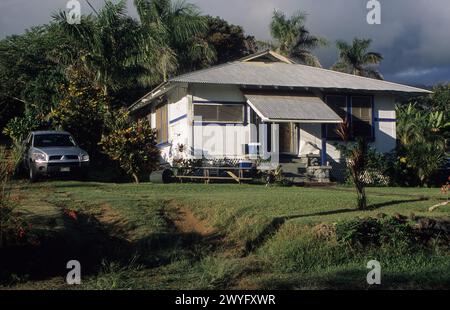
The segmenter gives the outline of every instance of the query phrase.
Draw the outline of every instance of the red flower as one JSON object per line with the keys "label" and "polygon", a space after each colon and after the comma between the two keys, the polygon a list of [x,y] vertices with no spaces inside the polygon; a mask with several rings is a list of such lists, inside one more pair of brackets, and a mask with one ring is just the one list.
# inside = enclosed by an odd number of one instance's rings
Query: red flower
{"label": "red flower", "polygon": [[75,211],[71,210],[67,212],[67,215],[71,218],[75,220],[77,220],[77,215]]}
{"label": "red flower", "polygon": [[25,230],[21,227],[19,227],[18,232],[18,236],[21,240],[25,235],[26,233]]}

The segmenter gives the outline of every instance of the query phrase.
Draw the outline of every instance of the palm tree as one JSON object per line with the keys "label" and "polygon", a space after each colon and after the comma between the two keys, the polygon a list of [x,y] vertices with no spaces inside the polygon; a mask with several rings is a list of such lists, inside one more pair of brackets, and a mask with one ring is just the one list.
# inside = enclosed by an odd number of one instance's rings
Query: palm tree
{"label": "palm tree", "polygon": [[305,25],[306,17],[307,15],[303,12],[297,12],[288,19],[283,12],[275,10],[273,13],[272,20],[270,26],[271,34],[274,40],[274,42],[263,43],[263,45],[272,48],[277,52],[285,56],[292,58],[298,62],[317,67],[322,67],[317,57],[312,54],[311,51],[316,48],[327,44],[325,39],[312,35]]}
{"label": "palm tree", "polygon": [[191,64],[200,59],[204,59],[209,63],[213,62],[215,58],[215,53],[205,40],[201,39],[201,35],[207,32],[207,19],[203,16],[195,5],[180,1],[173,2],[170,0],[133,0],[137,10],[143,31],[148,34],[145,42],[144,47],[157,45],[156,62],[158,70],[162,73],[163,80],[167,80],[169,75],[176,72],[181,72],[188,71],[193,69]]}
{"label": "palm tree", "polygon": [[152,47],[148,43],[146,51],[141,49],[144,36],[138,23],[126,15],[126,0],[121,0],[115,3],[109,0],[105,0],[105,4],[95,16],[90,15],[82,17],[81,23],[71,25],[66,22],[66,12],[61,12],[53,16],[64,34],[68,35],[71,39],[73,46],[65,49],[64,55],[60,57],[60,61],[70,66],[74,65],[83,66],[84,70],[103,90],[104,95],[110,95],[111,91],[115,91],[137,80],[143,86],[149,86],[156,83],[156,77],[151,71],[152,63],[149,55],[155,55],[156,41]]}
{"label": "palm tree", "polygon": [[368,39],[361,39],[355,38],[351,45],[344,41],[339,40],[335,43],[339,51],[339,60],[332,68],[332,70],[367,77],[379,79],[383,79],[382,75],[377,71],[376,66],[384,59],[380,53],[368,52],[372,40]]}

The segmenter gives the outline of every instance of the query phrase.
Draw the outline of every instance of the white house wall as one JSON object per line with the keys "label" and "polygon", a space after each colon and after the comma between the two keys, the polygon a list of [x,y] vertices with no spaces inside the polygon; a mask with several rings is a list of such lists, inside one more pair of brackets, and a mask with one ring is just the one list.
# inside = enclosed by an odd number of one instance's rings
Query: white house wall
{"label": "white house wall", "polygon": [[[191,126],[193,118],[193,104],[203,102],[207,103],[246,102],[245,98],[237,86],[221,85],[202,85],[198,84],[187,87],[175,87],[168,95],[169,105],[168,109],[169,117],[169,143],[160,147],[163,160],[170,163],[176,154],[176,146],[182,144],[198,151],[201,147],[204,155],[209,155],[213,157],[236,157],[241,158],[246,154],[244,145],[250,143],[250,125],[209,125],[197,128],[196,135],[200,129],[204,144],[199,148],[198,140],[193,142],[193,131]],[[374,123],[375,141],[372,145],[380,152],[388,152],[394,149],[396,145],[395,97],[390,95],[376,95],[374,99]],[[299,155],[317,147],[319,153],[322,148],[322,124],[299,124]],[[328,160],[332,164],[341,162],[341,155],[334,145],[336,141],[326,141],[326,148]],[[153,126],[155,125],[155,114],[152,112],[151,119]],[[216,139],[212,137],[213,133],[222,132]],[[246,120],[248,123],[248,107],[246,107]]]}
{"label": "white house wall", "polygon": [[[160,144],[159,148],[161,152],[162,162],[172,162],[173,157],[177,155],[177,145],[183,145],[188,146],[189,141],[188,140],[188,101],[187,88],[183,87],[176,87],[168,93],[168,119],[169,123],[168,130],[168,139],[167,143]],[[156,117],[154,109],[151,114],[151,120],[152,128],[156,128]]]}
{"label": "white house wall", "polygon": [[[396,128],[395,97],[393,96],[386,95],[382,96],[374,96],[374,125],[375,141],[371,144],[378,152],[385,153],[392,151],[396,146]],[[308,143],[315,145],[322,150],[322,137],[321,124],[300,124],[300,143],[299,154],[303,153],[305,148]],[[326,149],[328,157],[332,163],[334,162],[341,163],[341,155],[335,146],[336,141],[326,141]]]}
{"label": "white house wall", "polygon": [[242,102],[246,102],[244,96],[237,86],[229,85],[207,85],[197,84],[191,86],[191,92],[194,101],[214,101]]}
{"label": "white house wall", "polygon": [[384,153],[392,151],[396,146],[396,123],[395,98],[392,96],[375,96],[375,143],[374,143],[377,150]]}
{"label": "white house wall", "polygon": [[[210,124],[203,126],[196,126],[193,145],[197,156],[201,152],[207,157],[218,158],[241,158],[245,156],[245,144],[249,143],[250,130],[248,125],[244,124]],[[242,93],[237,86],[219,85],[199,85],[192,85],[190,89],[193,104],[198,103],[223,103],[230,102],[234,103],[239,102],[245,103],[246,101]],[[198,136],[202,136],[202,141],[199,142]],[[245,112],[246,116],[248,121],[248,111]],[[247,109],[246,105],[244,108]]]}

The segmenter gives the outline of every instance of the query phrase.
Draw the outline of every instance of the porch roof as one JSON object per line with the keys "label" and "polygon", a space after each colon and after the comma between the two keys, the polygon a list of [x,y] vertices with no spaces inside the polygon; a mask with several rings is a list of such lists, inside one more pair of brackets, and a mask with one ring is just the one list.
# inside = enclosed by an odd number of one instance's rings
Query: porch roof
{"label": "porch roof", "polygon": [[310,94],[298,95],[269,93],[244,93],[248,103],[256,113],[260,116],[263,121],[284,122],[317,123],[341,123],[342,119],[320,98]]}

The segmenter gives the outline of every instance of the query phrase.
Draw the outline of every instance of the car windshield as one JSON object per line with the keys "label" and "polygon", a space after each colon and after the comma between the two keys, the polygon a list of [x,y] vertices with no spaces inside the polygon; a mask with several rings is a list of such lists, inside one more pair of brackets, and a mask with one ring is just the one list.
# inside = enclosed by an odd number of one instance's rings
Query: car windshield
{"label": "car windshield", "polygon": [[71,136],[66,134],[43,134],[41,135],[35,135],[34,140],[34,144],[33,142],[34,147],[72,147],[77,145]]}

